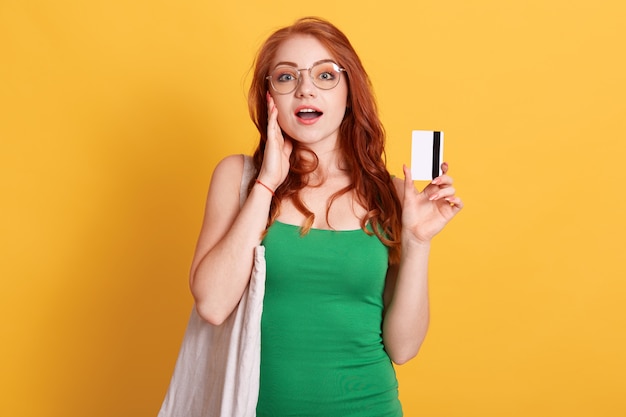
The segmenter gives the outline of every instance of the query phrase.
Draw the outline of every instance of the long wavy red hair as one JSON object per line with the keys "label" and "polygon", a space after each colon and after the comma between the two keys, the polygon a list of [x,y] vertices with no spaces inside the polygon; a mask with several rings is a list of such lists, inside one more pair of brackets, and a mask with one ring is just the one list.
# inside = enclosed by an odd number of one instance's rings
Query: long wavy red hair
{"label": "long wavy red hair", "polygon": [[[276,30],[261,47],[256,57],[248,99],[249,112],[260,134],[260,142],[253,156],[256,169],[260,169],[267,139],[268,110],[266,96],[269,87],[266,77],[269,73],[271,63],[282,42],[295,35],[312,35],[329,51],[340,66],[344,68],[348,86],[347,110],[339,130],[339,144],[343,159],[343,165],[351,177],[351,184],[331,197],[328,203],[327,212],[335,199],[344,193],[354,190],[359,203],[368,210],[360,226],[368,233],[374,233],[389,249],[389,259],[391,263],[399,262],[400,255],[401,205],[390,175],[385,166],[385,131],[380,120],[370,80],[356,52],[346,36],[336,27],[327,21],[314,17],[308,17],[297,20],[293,25]],[[291,198],[296,208],[307,217],[301,233],[306,234],[312,227],[314,216],[301,200],[298,192],[307,185],[308,174],[316,168],[317,157],[313,154],[314,164],[310,163],[311,158],[301,157],[306,150],[299,147],[297,141],[293,141],[294,147],[290,162],[290,171],[287,178],[275,192],[268,221],[270,225],[278,215],[283,198]]]}

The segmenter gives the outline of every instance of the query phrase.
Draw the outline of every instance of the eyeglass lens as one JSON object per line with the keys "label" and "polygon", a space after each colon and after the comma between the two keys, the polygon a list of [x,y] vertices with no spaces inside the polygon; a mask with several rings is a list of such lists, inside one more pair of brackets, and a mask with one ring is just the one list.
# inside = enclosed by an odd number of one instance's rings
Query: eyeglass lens
{"label": "eyeglass lens", "polygon": [[[334,88],[339,83],[341,70],[337,64],[330,62],[321,62],[316,64],[309,69],[309,74],[314,85],[319,88],[326,90]],[[292,92],[297,88],[300,76],[307,76],[302,74],[305,70],[300,70],[290,66],[279,66],[273,70],[270,76],[270,80],[275,90],[281,94],[287,94]]]}

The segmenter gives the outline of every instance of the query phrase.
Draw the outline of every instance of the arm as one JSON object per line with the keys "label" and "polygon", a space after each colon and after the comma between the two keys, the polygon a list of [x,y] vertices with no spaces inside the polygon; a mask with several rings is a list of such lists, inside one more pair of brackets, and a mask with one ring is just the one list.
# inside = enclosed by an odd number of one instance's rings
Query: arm
{"label": "arm", "polygon": [[243,207],[239,210],[239,189],[243,167],[243,158],[237,154],[226,158],[219,163],[213,174],[207,198],[204,219],[190,272],[190,288],[195,300],[198,313],[202,318],[213,324],[219,324],[228,317],[239,301],[248,282],[252,268],[254,247],[258,245],[266,225],[272,194],[258,186],[253,187]]}
{"label": "arm", "polygon": [[454,195],[455,191],[452,185],[452,179],[446,175],[448,168],[447,164],[442,164],[443,175],[434,180],[420,193],[416,192],[408,168],[404,168],[405,180],[396,180],[395,184],[402,203],[402,253],[400,263],[389,268],[385,289],[384,299],[386,308],[383,324],[383,338],[386,350],[393,361],[398,364],[405,363],[416,355],[426,335],[429,322],[428,277],[428,262],[431,240],[463,207],[462,201]]}
{"label": "arm", "polygon": [[[241,209],[239,209],[239,191],[243,168],[243,158],[239,156],[230,156],[221,161],[214,171],[208,193],[205,214],[190,273],[190,289],[195,300],[198,314],[208,322],[219,325],[227,318],[237,305],[249,280],[253,264],[254,248],[260,243],[262,234],[266,226],[272,195],[263,185],[255,184]],[[283,139],[277,120],[277,111],[270,98],[270,115],[264,159],[258,177],[259,181],[275,190],[285,179],[289,168],[289,158],[292,148],[291,143]]]}
{"label": "arm", "polygon": [[383,323],[383,337],[385,348],[393,362],[397,364],[402,364],[407,362],[415,356],[419,350],[428,330],[430,314],[429,309],[428,284],[428,260],[430,244],[417,245],[413,248],[407,247],[412,244],[403,239],[403,251],[401,260],[399,265],[390,266],[385,287],[385,300],[386,310]]}

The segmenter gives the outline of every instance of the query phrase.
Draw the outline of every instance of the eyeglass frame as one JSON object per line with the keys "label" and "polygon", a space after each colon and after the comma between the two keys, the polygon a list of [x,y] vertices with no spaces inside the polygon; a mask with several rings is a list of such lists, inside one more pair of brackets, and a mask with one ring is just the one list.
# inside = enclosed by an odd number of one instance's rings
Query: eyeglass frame
{"label": "eyeglass frame", "polygon": [[[326,59],[317,61],[307,68],[301,68],[299,69],[294,66],[290,65],[284,65],[285,67],[289,67],[295,70],[297,74],[297,82],[295,86],[291,91],[283,93],[279,92],[277,88],[274,85],[272,79],[272,75],[268,75],[264,78],[268,80],[272,88],[277,94],[284,95],[293,93],[297,89],[301,83],[302,77],[302,71],[307,71],[311,80],[312,84],[317,88],[321,90],[327,91],[335,88],[339,83],[341,79],[340,77],[342,72],[347,72],[345,68],[341,67],[334,61],[330,59]],[[312,68],[323,63],[332,63],[339,74],[338,81],[334,86],[329,88],[325,88],[318,86],[315,82],[314,78],[311,73]],[[280,66],[276,66],[272,71],[276,70]]]}

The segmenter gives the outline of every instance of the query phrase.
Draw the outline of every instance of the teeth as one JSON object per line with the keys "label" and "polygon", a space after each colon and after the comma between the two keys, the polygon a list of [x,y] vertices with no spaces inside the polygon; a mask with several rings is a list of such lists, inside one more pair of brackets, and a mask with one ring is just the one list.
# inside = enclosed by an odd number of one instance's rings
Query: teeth
{"label": "teeth", "polygon": [[317,111],[316,110],[310,109],[303,109],[298,112],[308,112],[312,113]]}

